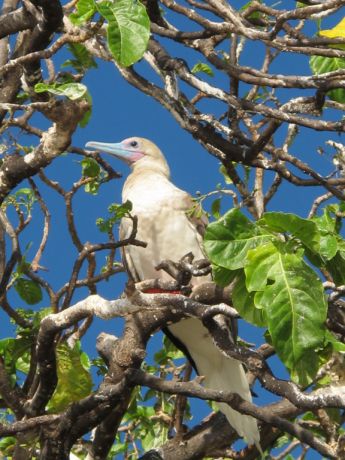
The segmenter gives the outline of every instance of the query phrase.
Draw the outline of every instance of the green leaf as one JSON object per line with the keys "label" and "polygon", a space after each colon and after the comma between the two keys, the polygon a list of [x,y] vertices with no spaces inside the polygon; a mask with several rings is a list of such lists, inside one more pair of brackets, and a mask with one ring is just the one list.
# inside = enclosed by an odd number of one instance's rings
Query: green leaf
{"label": "green leaf", "polygon": [[320,235],[316,223],[310,220],[302,218],[294,214],[278,212],[268,212],[270,213],[265,213],[258,223],[260,225],[264,225],[268,226],[270,230],[281,232],[287,232],[297,238],[307,247],[313,251],[318,252],[320,244]]}
{"label": "green leaf", "polygon": [[93,68],[97,68],[96,62],[92,56],[84,45],[80,43],[70,43],[68,46],[68,50],[72,53],[75,59],[66,61],[62,64],[62,68],[70,66],[74,67],[78,72],[82,72],[88,69]]}
{"label": "green leaf", "polygon": [[[335,284],[339,286],[345,284],[345,251],[341,250],[339,250],[334,257],[330,260],[326,262],[325,266],[326,268],[330,273],[331,274]],[[322,262],[319,266],[323,266]]]}
{"label": "green leaf", "polygon": [[132,65],[136,62],[141,59],[146,50],[150,34],[150,21],[144,5],[137,0],[117,0],[116,2],[104,1],[96,4],[98,11],[108,22],[107,36],[109,48],[115,59],[119,64],[125,67]]}
{"label": "green leaf", "polygon": [[248,292],[245,282],[245,277],[243,271],[237,278],[234,288],[232,292],[232,301],[236,309],[242,317],[244,319],[250,323],[255,325],[259,327],[267,327],[267,321],[265,317],[265,311],[261,308],[256,308],[255,303],[255,292]]}
{"label": "green leaf", "polygon": [[79,0],[76,6],[78,12],[70,14],[69,18],[74,25],[80,25],[90,20],[96,11],[96,8],[94,0]]}
{"label": "green leaf", "polygon": [[82,98],[86,96],[87,91],[87,87],[80,83],[71,82],[67,83],[62,83],[64,84],[56,83],[47,84],[45,83],[37,83],[34,88],[36,93],[48,92],[55,95],[61,96],[65,96],[72,100],[77,100]]}
{"label": "green leaf", "polygon": [[322,258],[328,260],[332,259],[336,254],[338,250],[338,238],[339,240],[337,225],[337,221],[335,217],[331,215],[331,210],[327,206],[324,210],[322,215],[313,217],[312,219],[318,227],[320,234],[320,248],[319,253]]}
{"label": "green leaf", "polygon": [[214,76],[214,74],[211,68],[208,64],[200,62],[196,63],[198,64],[195,64],[191,70],[191,71],[193,74],[200,73],[204,73],[212,77]]}
{"label": "green leaf", "polygon": [[127,200],[127,201],[121,204],[114,204],[110,205],[108,209],[109,213],[113,214],[114,218],[116,218],[116,220],[119,220],[126,216],[130,213],[132,209],[132,205],[131,201]]}
{"label": "green leaf", "polygon": [[99,218],[96,220],[96,224],[100,231],[106,233],[112,230],[113,226],[118,222],[124,217],[128,216],[132,208],[132,204],[128,199],[125,203],[119,204],[114,203],[108,207],[108,211],[111,216],[107,219]]}
{"label": "green leaf", "polygon": [[338,249],[338,244],[337,237],[334,235],[321,235],[320,240],[320,249],[319,253],[324,259],[329,260],[333,258],[336,254]]}
{"label": "green leaf", "polygon": [[184,359],[185,357],[184,353],[175,346],[168,337],[164,335],[163,340],[163,348],[153,356],[156,362],[160,365],[166,364],[169,360],[176,359]]}
{"label": "green leaf", "polygon": [[244,267],[248,250],[254,248],[274,239],[273,235],[256,226],[237,209],[232,209],[219,220],[208,225],[206,231],[204,239],[204,244],[207,255],[213,264],[226,268],[230,270],[235,270]]}
{"label": "green leaf", "polygon": [[[263,17],[264,16],[262,12],[255,10],[245,17],[252,20],[257,20]],[[253,1],[254,0],[251,0],[248,2],[240,8],[240,11],[244,11],[252,5]],[[259,0],[259,3],[263,3],[261,2],[263,1]]]}
{"label": "green leaf", "polygon": [[315,352],[324,347],[326,330],[324,325],[327,313],[327,308],[322,283],[315,273],[303,260],[300,254],[285,253],[274,244],[270,243],[262,247],[250,250],[247,256],[247,265],[245,269],[249,290],[264,291],[255,301],[258,307],[265,309],[269,332],[278,355],[290,371],[293,378],[302,384],[310,383],[310,378],[315,375],[318,367],[318,358]]}
{"label": "green leaf", "polygon": [[[311,56],[309,64],[313,73],[317,75],[338,70],[345,68],[345,58],[332,57],[316,56]],[[338,88],[337,89],[333,89],[327,92],[327,94],[331,99],[340,103],[345,103],[345,88]]]}
{"label": "green leaf", "polygon": [[92,111],[93,103],[92,98],[88,90],[85,95],[85,98],[89,105],[89,109],[87,110],[83,116],[83,117],[79,123],[79,126],[82,128],[86,127],[88,124],[92,115]]}
{"label": "green leaf", "polygon": [[152,449],[156,449],[163,445],[168,439],[168,431],[169,433],[168,427],[161,423],[155,423],[150,426],[149,429],[145,430],[145,434],[141,439],[142,447],[146,452]]}
{"label": "green leaf", "polygon": [[345,353],[345,343],[341,342],[328,330],[326,332],[326,338],[327,342],[331,345],[334,352],[343,353]]}
{"label": "green leaf", "polygon": [[14,288],[19,295],[27,304],[32,305],[39,303],[42,299],[42,291],[40,285],[36,282],[32,280],[24,278],[18,278],[14,284]]}
{"label": "green leaf", "polygon": [[80,163],[81,163],[82,169],[82,175],[85,177],[91,177],[93,178],[98,177],[99,174],[101,169],[100,168],[99,164],[94,159],[89,157],[85,157]]}
{"label": "green leaf", "polygon": [[65,344],[61,344],[56,348],[57,358],[57,366],[58,384],[48,406],[50,412],[60,412],[70,405],[71,403],[79,400],[89,395],[92,389],[92,381],[90,373],[84,368],[85,359],[77,344],[73,349]]}
{"label": "green leaf", "polygon": [[221,165],[219,169],[219,171],[223,176],[224,180],[226,184],[232,184],[233,182],[229,176],[224,165]]}
{"label": "green leaf", "polygon": [[15,446],[17,442],[16,438],[11,436],[7,436],[0,439],[0,453],[8,458],[13,458],[12,456],[14,452]]}
{"label": "green leaf", "polygon": [[221,198],[217,198],[212,202],[211,209],[212,215],[217,219],[219,219],[221,216],[220,212],[221,206]]}
{"label": "green leaf", "polygon": [[212,264],[212,269],[213,279],[217,285],[221,287],[225,287],[229,285],[234,279],[236,276],[238,272],[235,270],[229,270],[223,267],[217,266],[219,265]]}
{"label": "green leaf", "polygon": [[89,193],[93,195],[96,195],[98,192],[100,184],[98,180],[93,180],[85,184],[84,188],[86,193]]}
{"label": "green leaf", "polygon": [[13,383],[13,385],[16,380],[16,371],[18,370],[27,373],[29,366],[31,353],[31,349],[33,342],[33,338],[30,336],[20,336],[17,338],[8,338],[0,340],[0,354],[3,358],[5,365],[7,371],[10,376]]}

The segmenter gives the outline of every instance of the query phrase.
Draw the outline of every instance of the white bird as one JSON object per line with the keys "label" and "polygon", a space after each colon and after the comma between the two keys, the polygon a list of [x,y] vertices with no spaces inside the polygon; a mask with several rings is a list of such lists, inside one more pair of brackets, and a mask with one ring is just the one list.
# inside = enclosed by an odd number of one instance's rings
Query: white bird
{"label": "white bird", "polygon": [[[191,251],[196,260],[205,258],[200,231],[207,224],[199,219],[192,219],[188,214],[192,206],[192,199],[188,193],[178,188],[169,180],[170,174],[169,168],[164,156],[157,146],[147,139],[133,137],[118,143],[87,142],[86,146],[111,154],[126,162],[132,170],[123,187],[122,196],[123,202],[130,200],[133,206],[132,213],[138,217],[137,239],[147,242],[147,247],[127,246],[124,252],[125,263],[128,268],[129,274],[135,281],[156,278],[157,274],[155,267],[165,259],[177,261]],[[215,345],[208,331],[198,319],[189,318],[169,326],[169,331],[187,351],[198,374],[204,376],[204,385],[210,389],[236,392],[247,401],[252,400],[249,386],[243,366],[240,362],[223,355]],[[249,416],[240,414],[224,403],[218,403],[219,407],[238,434],[250,444],[256,444],[260,450],[260,437],[256,420]],[[121,237],[129,236],[132,224],[129,218],[123,218],[119,229]],[[193,278],[194,285],[205,281],[205,277]],[[160,277],[166,280],[172,278],[164,272]]]}

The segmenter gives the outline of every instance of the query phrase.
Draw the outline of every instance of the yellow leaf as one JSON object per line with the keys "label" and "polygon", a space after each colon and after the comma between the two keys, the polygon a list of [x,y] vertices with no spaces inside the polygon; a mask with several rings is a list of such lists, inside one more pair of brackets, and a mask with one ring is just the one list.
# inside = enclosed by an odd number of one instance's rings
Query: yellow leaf
{"label": "yellow leaf", "polygon": [[319,31],[319,35],[330,38],[345,38],[345,16],[333,29],[323,30]]}

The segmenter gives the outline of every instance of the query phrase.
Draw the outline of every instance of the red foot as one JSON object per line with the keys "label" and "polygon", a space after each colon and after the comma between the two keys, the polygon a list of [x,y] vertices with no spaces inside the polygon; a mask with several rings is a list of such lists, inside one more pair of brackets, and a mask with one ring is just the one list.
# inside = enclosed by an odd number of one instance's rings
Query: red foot
{"label": "red foot", "polygon": [[179,290],[169,290],[157,288],[150,288],[143,291],[145,293],[152,294],[163,293],[179,295],[181,294],[181,291]]}

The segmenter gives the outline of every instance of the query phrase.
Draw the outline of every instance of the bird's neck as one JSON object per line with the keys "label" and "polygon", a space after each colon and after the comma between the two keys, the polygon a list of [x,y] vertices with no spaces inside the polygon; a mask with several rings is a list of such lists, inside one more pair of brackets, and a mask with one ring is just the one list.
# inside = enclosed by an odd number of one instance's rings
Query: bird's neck
{"label": "bird's neck", "polygon": [[140,167],[135,167],[125,182],[122,195],[124,201],[129,200],[135,205],[135,203],[145,203],[149,206],[151,206],[152,202],[157,202],[160,200],[165,199],[166,195],[171,195],[171,189],[175,187],[173,185],[169,179],[169,170],[159,165],[155,165],[152,168],[147,165],[140,165]]}
{"label": "bird's neck", "polygon": [[131,175],[139,176],[145,174],[145,175],[152,174],[162,174],[165,178],[169,179],[170,175],[170,170],[168,165],[164,158],[161,158],[158,160],[148,156],[144,156],[140,161],[135,162],[132,166],[132,171]]}

